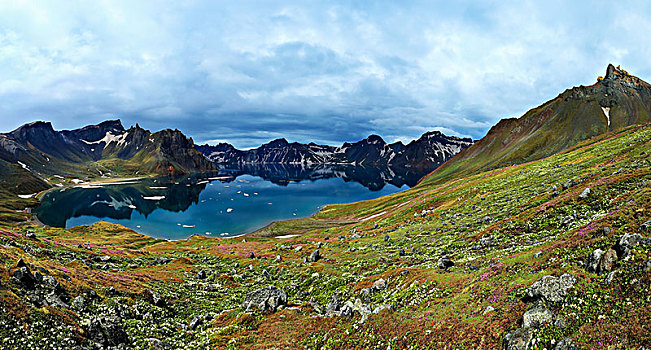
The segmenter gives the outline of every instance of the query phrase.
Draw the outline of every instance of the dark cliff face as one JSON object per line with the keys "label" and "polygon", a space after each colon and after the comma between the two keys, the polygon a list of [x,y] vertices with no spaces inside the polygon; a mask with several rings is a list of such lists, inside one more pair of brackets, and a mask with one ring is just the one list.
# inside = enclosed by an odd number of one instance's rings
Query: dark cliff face
{"label": "dark cliff face", "polygon": [[218,164],[230,164],[234,165],[249,164],[343,164],[373,166],[393,166],[431,168],[439,165],[472,144],[473,140],[445,136],[439,132],[425,133],[420,139],[411,142],[406,146],[400,142],[389,144],[384,141],[380,136],[372,135],[367,138],[354,143],[345,143],[340,147],[314,144],[290,143],[283,139],[274,140],[255,149],[245,151],[241,151],[228,144],[220,144],[216,146],[203,145],[197,147],[207,158]]}
{"label": "dark cliff face", "polygon": [[500,167],[536,160],[556,153],[592,137],[631,125],[645,123],[651,121],[651,86],[644,81],[613,65],[608,65],[605,77],[599,77],[594,85],[580,86],[565,90],[555,98],[529,111],[519,118],[503,119],[490,129],[486,136],[442,166],[426,181],[446,181],[453,177],[463,176]]}

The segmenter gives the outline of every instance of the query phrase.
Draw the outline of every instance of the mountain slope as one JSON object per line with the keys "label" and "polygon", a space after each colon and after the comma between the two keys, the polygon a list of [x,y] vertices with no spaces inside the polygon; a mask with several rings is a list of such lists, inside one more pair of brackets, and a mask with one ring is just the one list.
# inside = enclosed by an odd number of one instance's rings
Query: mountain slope
{"label": "mountain slope", "polygon": [[478,172],[539,159],[556,153],[589,138],[627,126],[651,121],[651,85],[619,68],[609,65],[604,78],[599,77],[597,82],[590,86],[581,86],[568,89],[552,100],[530,110],[519,118],[504,119],[490,129],[486,136],[437,169],[434,173],[423,181],[442,183],[454,177],[465,176]]}
{"label": "mountain slope", "polygon": [[203,145],[197,147],[207,158],[218,164],[342,164],[376,166],[394,166],[433,169],[452,157],[460,151],[473,143],[472,139],[446,136],[436,131],[427,133],[405,146],[402,142],[388,144],[380,136],[372,135],[367,138],[354,143],[345,143],[340,147],[314,144],[289,143],[286,139],[277,139],[254,149],[244,151],[235,149],[232,145],[223,143],[215,146]]}

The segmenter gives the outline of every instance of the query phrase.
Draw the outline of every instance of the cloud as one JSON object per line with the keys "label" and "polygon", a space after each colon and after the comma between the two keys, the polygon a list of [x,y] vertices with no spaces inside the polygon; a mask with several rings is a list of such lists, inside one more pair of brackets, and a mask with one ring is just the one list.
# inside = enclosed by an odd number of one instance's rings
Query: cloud
{"label": "cloud", "polygon": [[119,116],[126,125],[138,123],[147,129],[179,128],[199,142],[224,139],[240,147],[251,147],[281,136],[293,141],[312,141],[339,144],[376,133],[388,140],[409,141],[430,129],[462,136],[479,138],[501,118],[516,117],[574,85],[593,83],[610,61],[645,79],[651,75],[646,58],[651,54],[651,44],[646,37],[651,25],[651,5],[644,2],[624,2],[615,7],[609,2],[470,2],[328,2],[186,1],[162,3],[157,1],[51,2],[0,2],[0,119],[5,131],[36,119],[52,120],[56,128],[73,128]]}

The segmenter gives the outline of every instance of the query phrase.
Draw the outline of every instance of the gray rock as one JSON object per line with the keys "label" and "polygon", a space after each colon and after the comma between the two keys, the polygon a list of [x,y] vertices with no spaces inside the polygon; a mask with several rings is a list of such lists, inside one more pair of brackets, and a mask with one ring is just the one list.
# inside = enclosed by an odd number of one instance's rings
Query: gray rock
{"label": "gray rock", "polygon": [[166,306],[166,302],[164,298],[154,291],[150,289],[147,290],[147,291],[151,299],[152,304],[161,308]]}
{"label": "gray rock", "polygon": [[200,279],[205,279],[207,276],[205,271],[204,270],[200,270],[197,274],[197,278]]}
{"label": "gray rock", "polygon": [[618,241],[615,246],[615,250],[617,251],[619,258],[624,258],[628,256],[630,252],[635,246],[639,244],[642,239],[642,236],[638,234],[625,233]]}
{"label": "gray rock", "polygon": [[586,188],[580,193],[579,197],[580,199],[584,199],[588,197],[590,195],[591,191],[591,189],[590,188]]}
{"label": "gray rock", "polygon": [[537,328],[541,326],[546,323],[551,323],[553,316],[552,312],[545,306],[544,302],[540,301],[536,301],[535,303],[530,306],[528,310],[524,313],[523,318],[523,328]]}
{"label": "gray rock", "polygon": [[287,293],[283,290],[279,289],[272,285],[248,293],[245,297],[242,306],[248,312],[255,308],[256,308],[263,312],[274,312],[281,306],[287,306]]}
{"label": "gray rock", "polygon": [[63,301],[61,299],[60,295],[57,294],[53,291],[45,296],[45,301],[49,306],[59,308],[69,308],[69,306]]}
{"label": "gray rock", "polygon": [[604,281],[607,284],[611,284],[615,276],[618,272],[617,270],[610,272],[606,277]]}
{"label": "gray rock", "polygon": [[529,328],[518,328],[504,337],[502,345],[502,350],[523,350],[527,349],[532,339],[533,333]]}
{"label": "gray rock", "polygon": [[12,277],[14,281],[26,289],[34,289],[36,282],[36,280],[32,274],[28,267],[24,266],[17,269],[12,273]]}
{"label": "gray rock", "polygon": [[117,317],[95,317],[82,321],[82,327],[85,331],[86,336],[92,341],[101,347],[116,346],[129,343],[129,339],[127,333],[122,328]]}
{"label": "gray rock", "polygon": [[575,182],[575,180],[573,179],[571,179],[569,180],[563,184],[563,188],[565,189],[569,189],[570,187],[574,186]]}
{"label": "gray rock", "polygon": [[448,257],[441,257],[438,261],[438,266],[440,269],[444,269],[446,270],[450,267],[454,266],[455,265],[453,261]]}
{"label": "gray rock", "polygon": [[494,237],[490,235],[484,235],[480,240],[480,245],[483,247],[488,247],[492,245],[494,241]]}
{"label": "gray rock", "polygon": [[573,344],[572,343],[572,339],[570,338],[566,338],[558,342],[554,348],[554,350],[575,350],[578,348]]}
{"label": "gray rock", "polygon": [[525,298],[534,300],[541,299],[551,303],[561,302],[565,297],[569,289],[575,284],[576,280],[572,275],[564,274],[562,276],[556,277],[548,275],[541,278],[541,279],[525,290]]}
{"label": "gray rock", "polygon": [[600,269],[600,264],[603,257],[605,253],[606,252],[600,249],[596,249],[589,255],[585,263],[585,269],[589,272],[598,273]]}
{"label": "gray rock", "polygon": [[25,235],[26,238],[31,239],[35,239],[36,237],[35,233],[31,231],[27,231],[27,233]]}
{"label": "gray rock", "polygon": [[27,267],[27,265],[22,258],[19,258],[19,259],[16,264],[15,267],[18,268],[23,267]]}
{"label": "gray rock", "polygon": [[387,284],[385,280],[381,278],[380,278],[373,283],[372,288],[375,291],[379,291],[387,289]]}
{"label": "gray rock", "polygon": [[488,315],[487,314],[492,312],[496,309],[494,307],[489,305],[489,306],[486,307],[482,314],[484,315]]}
{"label": "gray rock", "polygon": [[189,326],[191,330],[194,330],[203,323],[203,322],[202,318],[198,317],[195,317],[190,321]]}
{"label": "gray rock", "polygon": [[77,296],[72,300],[71,305],[73,308],[79,311],[83,311],[86,307],[86,299],[82,296]]}
{"label": "gray rock", "polygon": [[613,266],[617,261],[617,252],[613,249],[609,249],[606,251],[599,249],[597,249],[592,252],[588,258],[585,263],[585,267],[587,271],[600,274],[605,273],[612,270]]}
{"label": "gray rock", "polygon": [[361,239],[362,237],[361,235],[356,233],[355,235],[354,233],[351,237],[351,239],[355,240],[356,239]]}
{"label": "gray rock", "polygon": [[316,262],[322,258],[318,249],[317,249],[310,254],[309,259],[308,257],[309,262]]}
{"label": "gray rock", "polygon": [[300,246],[300,245],[294,248],[295,253],[296,252],[300,252],[303,248],[303,246]]}
{"label": "gray rock", "polygon": [[155,264],[161,265],[169,263],[171,260],[169,258],[163,257],[157,257],[154,261]]}
{"label": "gray rock", "polygon": [[385,235],[384,240],[385,242],[389,242],[391,239],[389,235]]}

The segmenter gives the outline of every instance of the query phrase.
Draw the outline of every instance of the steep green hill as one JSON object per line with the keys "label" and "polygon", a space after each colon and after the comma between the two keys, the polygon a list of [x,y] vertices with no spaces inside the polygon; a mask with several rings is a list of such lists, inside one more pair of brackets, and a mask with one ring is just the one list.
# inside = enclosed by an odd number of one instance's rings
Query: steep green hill
{"label": "steep green hill", "polygon": [[442,183],[451,179],[501,167],[536,160],[554,154],[589,138],[627,126],[651,121],[651,85],[619,68],[609,65],[604,78],[599,77],[595,85],[574,87],[565,91],[552,100],[530,110],[519,118],[504,119],[490,129],[486,136],[448,161],[423,181],[435,183]]}

